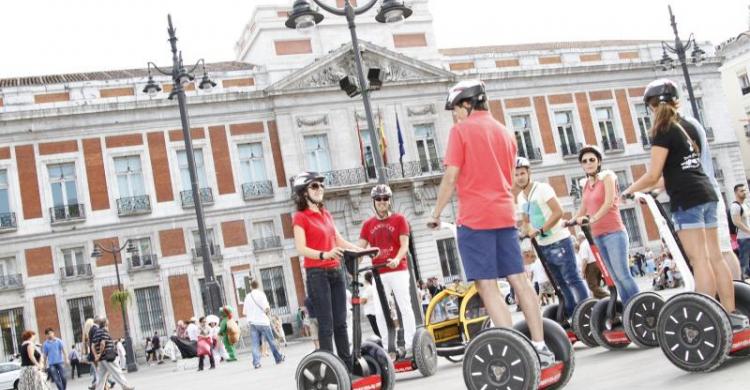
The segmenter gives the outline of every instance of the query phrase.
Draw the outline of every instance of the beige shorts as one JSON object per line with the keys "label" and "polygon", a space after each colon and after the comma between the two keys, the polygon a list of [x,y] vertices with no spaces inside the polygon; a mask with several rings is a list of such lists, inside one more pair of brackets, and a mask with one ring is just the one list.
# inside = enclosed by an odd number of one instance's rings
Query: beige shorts
{"label": "beige shorts", "polygon": [[310,321],[310,330],[311,336],[313,340],[318,340],[319,338],[318,334],[319,330],[318,322],[317,318],[311,318]]}

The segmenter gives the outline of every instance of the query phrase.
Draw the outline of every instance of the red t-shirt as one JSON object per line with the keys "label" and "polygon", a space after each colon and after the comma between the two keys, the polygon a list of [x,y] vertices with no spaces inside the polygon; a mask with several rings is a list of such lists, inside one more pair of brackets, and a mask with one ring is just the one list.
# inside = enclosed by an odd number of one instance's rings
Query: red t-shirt
{"label": "red t-shirt", "polygon": [[[378,256],[373,261],[373,265],[378,265],[386,263],[388,259],[394,258],[400,249],[400,235],[409,235],[409,226],[404,216],[400,214],[394,214],[383,220],[381,220],[374,216],[368,219],[363,223],[360,238],[366,240],[372,247],[376,247],[380,249]],[[407,264],[406,257],[403,257],[396,268],[385,267],[378,270],[381,274],[390,272],[407,270]]]}
{"label": "red t-shirt", "polygon": [[473,229],[494,229],[514,227],[515,208],[511,191],[517,148],[514,137],[487,111],[474,110],[468,118],[454,125],[450,132],[444,165],[458,167],[460,171],[456,183],[459,208],[457,223]]}
{"label": "red t-shirt", "polygon": [[[332,216],[326,209],[322,209],[320,213],[308,209],[297,213],[293,216],[293,224],[300,227],[305,231],[306,243],[306,247],[316,250],[328,252],[336,246],[336,228]],[[312,258],[304,257],[304,268],[319,268],[330,269],[339,267],[339,260],[333,259],[320,260],[319,258]]]}

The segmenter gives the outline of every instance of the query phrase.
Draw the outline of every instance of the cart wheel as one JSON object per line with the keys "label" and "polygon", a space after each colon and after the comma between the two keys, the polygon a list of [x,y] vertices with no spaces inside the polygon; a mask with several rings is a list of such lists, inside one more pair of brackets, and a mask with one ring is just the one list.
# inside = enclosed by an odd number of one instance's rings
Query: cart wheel
{"label": "cart wheel", "polygon": [[344,362],[334,355],[330,353],[321,351],[315,351],[305,356],[298,365],[295,375],[298,390],[333,389],[351,389],[351,380]]}
{"label": "cart wheel", "polygon": [[710,371],[720,366],[728,356],[731,347],[733,333],[726,313],[717,301],[705,295],[691,292],[677,295],[666,302],[662,310],[657,323],[657,337],[662,350],[669,360],[678,367],[686,371],[703,372]]}
{"label": "cart wheel", "polygon": [[553,304],[544,309],[542,315],[543,318],[546,318],[551,320],[556,321],[559,304]]}
{"label": "cart wheel", "polygon": [[483,331],[468,344],[463,364],[463,376],[466,387],[470,390],[478,390],[492,388],[506,389],[513,385],[512,390],[537,390],[539,383],[541,370],[538,357],[529,340],[519,332],[509,328],[494,328]]}
{"label": "cart wheel", "polygon": [[417,367],[422,375],[426,377],[434,375],[437,370],[437,353],[435,343],[427,330],[422,327],[417,328],[417,329],[413,339],[413,345],[412,349],[416,364]]}
{"label": "cart wheel", "polygon": [[[560,380],[544,389],[550,389],[550,390],[563,388],[571,378],[575,368],[575,363],[573,347],[564,328],[555,321],[544,318],[543,324],[544,339],[545,343],[555,355],[556,361],[562,362],[564,366]],[[530,332],[526,321],[521,321],[513,327],[526,336],[530,338]]]}
{"label": "cart wheel", "polygon": [[592,309],[590,325],[593,338],[596,340],[597,344],[611,350],[625,348],[630,344],[629,342],[615,343],[608,341],[605,337],[604,332],[621,330],[624,332],[621,325],[617,319],[622,317],[623,309],[623,304],[618,300],[615,307],[616,321],[613,325],[607,317],[607,307],[611,298],[607,298],[596,302]]}
{"label": "cart wheel", "polygon": [[640,347],[648,348],[655,347],[659,345],[656,335],[656,326],[660,311],[664,304],[663,298],[658,294],[651,292],[645,292],[639,294],[632,298],[625,308],[623,316],[623,326],[630,340]]}
{"label": "cart wheel", "polygon": [[572,325],[573,330],[579,340],[589,347],[595,347],[599,345],[596,339],[593,337],[591,329],[591,315],[593,307],[598,301],[594,298],[588,298],[578,304],[573,312]]}
{"label": "cart wheel", "polygon": [[[744,282],[738,281],[734,281],[735,299],[736,310],[741,313],[747,316],[750,316],[750,285]],[[746,356],[750,356],[750,348],[746,348],[736,352],[732,354],[732,356],[739,357]]]}
{"label": "cart wheel", "polygon": [[381,390],[392,390],[395,384],[395,369],[393,363],[388,354],[383,348],[372,342],[364,342],[361,348],[362,357],[368,364],[370,372],[381,377]]}

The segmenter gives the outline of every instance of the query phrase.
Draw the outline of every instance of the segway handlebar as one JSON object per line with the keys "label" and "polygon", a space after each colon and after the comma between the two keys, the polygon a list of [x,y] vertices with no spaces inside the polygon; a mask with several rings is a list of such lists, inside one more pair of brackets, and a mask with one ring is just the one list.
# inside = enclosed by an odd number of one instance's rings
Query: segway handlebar
{"label": "segway handlebar", "polygon": [[576,219],[572,219],[567,221],[564,223],[564,227],[571,227],[584,225],[588,225],[590,221],[589,220],[588,218],[584,218],[581,224],[580,222],[580,225]]}
{"label": "segway handlebar", "polygon": [[359,251],[349,250],[343,250],[343,257],[347,260],[351,261],[365,256],[376,257],[379,253],[380,249],[376,247],[372,247],[364,250]]}

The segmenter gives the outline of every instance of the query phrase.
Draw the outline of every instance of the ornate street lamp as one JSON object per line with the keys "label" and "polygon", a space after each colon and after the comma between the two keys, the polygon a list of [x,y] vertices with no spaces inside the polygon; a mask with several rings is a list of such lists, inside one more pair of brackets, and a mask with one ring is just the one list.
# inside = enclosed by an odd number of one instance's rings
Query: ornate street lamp
{"label": "ornate street lamp", "polygon": [[151,96],[156,95],[161,89],[153,80],[151,73],[152,67],[160,73],[172,77],[173,87],[169,96],[170,100],[177,97],[180,114],[184,143],[191,183],[192,194],[200,238],[200,247],[205,280],[205,294],[207,301],[208,314],[217,314],[223,303],[220,287],[215,278],[207,236],[202,202],[200,196],[200,191],[192,143],[185,91],[184,87],[196,78],[192,74],[200,64],[203,72],[203,76],[197,87],[202,90],[209,90],[217,85],[207,75],[204,59],[200,59],[188,70],[183,65],[182,52],[177,50],[177,43],[176,30],[172,25],[171,15],[168,15],[168,32],[172,55],[172,66],[171,71],[164,71],[151,62],[148,63],[148,71],[149,79],[143,91]]}

